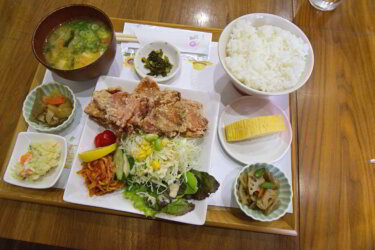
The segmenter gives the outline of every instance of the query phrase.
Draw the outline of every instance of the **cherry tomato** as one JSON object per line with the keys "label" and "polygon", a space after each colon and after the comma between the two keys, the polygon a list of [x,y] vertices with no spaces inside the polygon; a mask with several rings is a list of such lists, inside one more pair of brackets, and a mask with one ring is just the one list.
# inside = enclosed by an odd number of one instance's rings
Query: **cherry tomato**
{"label": "cherry tomato", "polygon": [[116,136],[113,132],[109,130],[106,130],[101,133],[98,134],[95,138],[95,143],[96,147],[102,147],[110,145],[115,143],[116,141]]}

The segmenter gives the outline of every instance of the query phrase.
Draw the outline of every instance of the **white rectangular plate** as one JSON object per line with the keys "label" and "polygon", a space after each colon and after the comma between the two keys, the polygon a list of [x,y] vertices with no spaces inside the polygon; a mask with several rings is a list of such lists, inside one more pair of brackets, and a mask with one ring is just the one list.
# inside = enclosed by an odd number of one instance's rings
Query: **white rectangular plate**
{"label": "white rectangular plate", "polygon": [[[76,173],[81,169],[81,162],[77,154],[74,160],[66,188],[64,194],[64,201],[78,204],[98,207],[128,212],[138,214],[144,214],[131,206],[131,202],[123,197],[123,191],[120,190],[116,192],[102,196],[89,197],[88,191],[83,178]],[[181,92],[182,97],[194,100],[203,104],[204,110],[204,116],[209,120],[208,129],[201,143],[201,152],[199,162],[200,167],[199,170],[209,172],[211,167],[211,152],[216,134],[218,114],[220,101],[220,96],[216,94],[162,85],[159,85],[162,90],[168,88]],[[182,216],[172,216],[160,213],[156,217],[168,220],[191,224],[202,225],[205,221],[207,209],[207,199],[202,201],[193,201],[196,209]],[[78,148],[78,153],[93,149],[94,147],[94,137],[99,133],[105,129],[91,119],[87,119]],[[131,92],[138,86],[139,82],[127,80],[113,77],[103,76],[99,78],[95,91],[113,87],[122,87],[126,92]]]}
{"label": "white rectangular plate", "polygon": [[[43,133],[33,132],[22,132],[18,134],[18,135],[14,149],[6,171],[4,175],[4,181],[10,184],[19,186],[27,188],[40,189],[46,189],[52,187],[56,183],[60,176],[63,170],[66,161],[67,155],[67,143],[65,138],[57,135]],[[48,141],[49,140],[55,140],[60,144],[61,148],[61,153],[59,162],[57,167],[51,170],[44,176],[35,181],[21,180],[17,179],[12,176],[12,169],[15,164],[19,161],[22,155],[28,152],[28,148],[31,143]]]}

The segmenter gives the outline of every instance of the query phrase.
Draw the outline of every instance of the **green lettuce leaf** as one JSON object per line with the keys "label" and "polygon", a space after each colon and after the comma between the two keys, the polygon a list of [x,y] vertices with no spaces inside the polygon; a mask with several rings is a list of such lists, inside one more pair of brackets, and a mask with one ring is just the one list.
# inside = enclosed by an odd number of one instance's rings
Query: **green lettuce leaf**
{"label": "green lettuce leaf", "polygon": [[162,208],[162,212],[164,212],[164,213],[176,216],[180,216],[185,214],[193,210],[194,210],[195,206],[194,204],[190,203],[184,199],[177,199],[173,201],[166,206]]}
{"label": "green lettuce leaf", "polygon": [[148,192],[147,187],[139,185],[131,185],[133,186],[129,186],[125,187],[124,193],[124,197],[132,201],[134,207],[139,210],[143,212],[146,217],[155,217],[155,215],[159,212],[149,207],[147,202],[142,196],[137,194],[139,192]]}
{"label": "green lettuce leaf", "polygon": [[189,171],[193,173],[196,178],[198,182],[198,190],[195,194],[186,195],[183,197],[187,199],[202,200],[208,197],[211,193],[215,193],[219,187],[220,185],[216,179],[212,176],[207,173],[192,169],[192,170]]}
{"label": "green lettuce leaf", "polygon": [[184,194],[193,194],[197,192],[198,190],[198,183],[197,179],[194,174],[189,171],[189,172],[186,173],[187,179],[187,187],[184,192]]}

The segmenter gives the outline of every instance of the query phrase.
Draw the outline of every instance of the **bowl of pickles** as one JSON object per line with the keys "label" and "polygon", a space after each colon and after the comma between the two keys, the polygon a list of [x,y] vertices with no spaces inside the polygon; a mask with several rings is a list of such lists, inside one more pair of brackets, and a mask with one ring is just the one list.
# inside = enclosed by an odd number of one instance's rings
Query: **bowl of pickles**
{"label": "bowl of pickles", "polygon": [[77,102],[72,90],[67,86],[57,83],[47,83],[41,85],[33,90],[26,98],[23,105],[23,116],[28,125],[39,131],[46,132],[56,132],[64,129],[70,125],[74,118],[76,109],[76,102]]}
{"label": "bowl of pickles", "polygon": [[158,83],[166,81],[171,79],[177,74],[181,67],[180,56],[180,51],[173,45],[165,41],[155,41],[144,45],[138,49],[135,55],[134,62],[135,69],[139,76],[143,78],[147,76],[152,76]]}

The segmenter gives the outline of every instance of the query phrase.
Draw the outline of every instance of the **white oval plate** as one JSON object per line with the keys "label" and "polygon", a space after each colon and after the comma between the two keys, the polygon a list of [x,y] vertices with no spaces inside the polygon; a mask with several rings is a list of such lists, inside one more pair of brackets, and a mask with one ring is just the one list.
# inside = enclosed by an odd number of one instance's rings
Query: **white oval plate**
{"label": "white oval plate", "polygon": [[[219,121],[218,131],[220,142],[227,153],[236,160],[244,164],[253,164],[259,162],[273,163],[281,159],[289,149],[292,139],[292,130],[289,120],[283,111],[278,107],[271,103],[268,99],[252,96],[245,96],[237,99],[226,107],[221,114]],[[283,117],[286,126],[286,130],[280,133],[243,141],[228,143],[225,138],[224,126],[239,120],[258,116],[275,115],[280,113]]]}
{"label": "white oval plate", "polygon": [[171,72],[166,75],[165,77],[161,76],[152,76],[157,82],[161,82],[166,81],[174,77],[180,69],[181,65],[180,58],[180,53],[178,49],[170,43],[163,41],[157,41],[146,44],[137,50],[134,60],[135,68],[136,72],[142,77],[146,77],[150,71],[144,67],[144,63],[141,61],[142,57],[148,57],[149,53],[154,50],[162,49],[164,55],[168,56],[170,62],[173,66]]}

